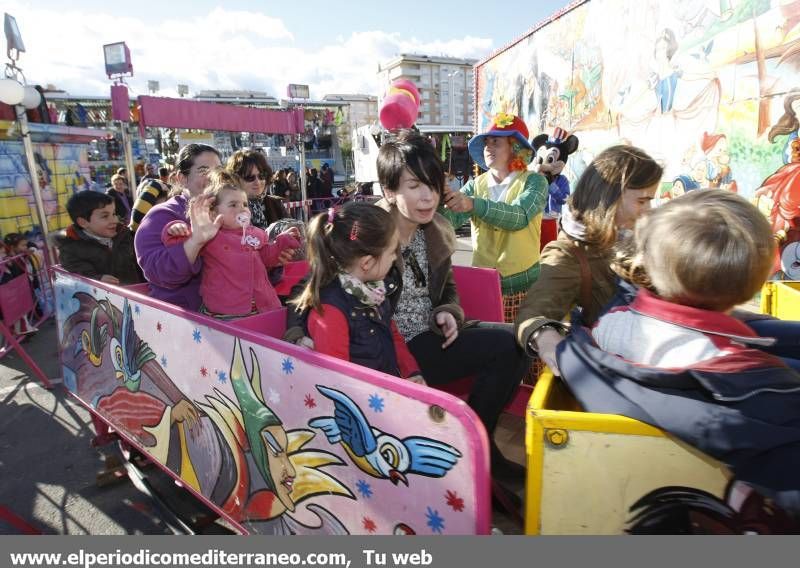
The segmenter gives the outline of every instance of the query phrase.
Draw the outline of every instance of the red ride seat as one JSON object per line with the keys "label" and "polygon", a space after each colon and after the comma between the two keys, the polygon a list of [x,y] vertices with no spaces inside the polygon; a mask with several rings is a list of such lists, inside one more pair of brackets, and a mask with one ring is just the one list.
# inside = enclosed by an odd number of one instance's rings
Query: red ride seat
{"label": "red ride seat", "polygon": [[274,286],[276,293],[280,296],[287,296],[290,294],[292,287],[302,280],[309,271],[310,268],[307,260],[289,262],[284,267],[284,273],[280,282]]}
{"label": "red ride seat", "polygon": [[541,226],[540,249],[543,249],[546,244],[557,238],[558,230],[558,218],[546,218],[542,219]]}

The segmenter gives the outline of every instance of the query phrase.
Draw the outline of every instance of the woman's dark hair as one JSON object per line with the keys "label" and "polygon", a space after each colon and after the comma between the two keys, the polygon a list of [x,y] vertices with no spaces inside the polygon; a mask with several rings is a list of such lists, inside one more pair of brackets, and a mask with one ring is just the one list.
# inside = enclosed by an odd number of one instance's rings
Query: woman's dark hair
{"label": "woman's dark hair", "polygon": [[226,169],[231,172],[243,178],[249,175],[253,166],[256,166],[260,174],[264,174],[267,183],[272,179],[273,171],[269,165],[264,154],[255,150],[239,150],[230,156],[226,164]]}
{"label": "woman's dark hair", "polygon": [[221,161],[221,155],[219,151],[210,145],[192,143],[185,146],[180,150],[176,160],[175,170],[187,177],[191,168],[194,164],[196,157],[204,153],[209,152],[216,154]]}
{"label": "woman's dark hair", "polygon": [[379,181],[383,187],[391,191],[396,191],[399,187],[401,177],[403,172],[406,168],[422,183],[426,185],[433,191],[439,194],[443,192],[445,178],[442,164],[433,147],[428,140],[415,131],[408,129],[403,129],[398,131],[397,135],[381,145],[377,160],[377,171]]}
{"label": "woman's dark hair", "polygon": [[319,214],[311,220],[307,233],[307,255],[311,268],[310,277],[302,294],[292,302],[301,311],[311,308],[321,310],[320,290],[336,278],[339,271],[347,268],[360,257],[367,256],[380,257],[391,243],[396,230],[394,219],[387,211],[369,203],[349,202],[342,208]]}
{"label": "woman's dark hair", "polygon": [[[210,145],[195,143],[185,145],[181,150],[180,150],[175,163],[174,173],[183,175],[184,177],[188,176],[192,166],[193,166],[197,157],[202,154],[209,152],[214,153],[221,161],[221,155],[219,151]],[[173,185],[168,197],[174,197],[184,192],[179,182]]]}

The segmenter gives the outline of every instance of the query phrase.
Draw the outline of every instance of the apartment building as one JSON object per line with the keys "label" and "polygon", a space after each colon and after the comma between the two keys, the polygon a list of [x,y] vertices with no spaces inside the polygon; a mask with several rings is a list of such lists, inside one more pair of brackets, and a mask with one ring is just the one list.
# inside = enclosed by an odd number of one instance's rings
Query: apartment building
{"label": "apartment building", "polygon": [[413,81],[419,89],[421,98],[417,126],[423,131],[472,131],[474,104],[474,83],[473,66],[478,60],[408,54],[402,54],[378,66],[378,76],[380,87],[379,104],[392,82],[401,78]]}

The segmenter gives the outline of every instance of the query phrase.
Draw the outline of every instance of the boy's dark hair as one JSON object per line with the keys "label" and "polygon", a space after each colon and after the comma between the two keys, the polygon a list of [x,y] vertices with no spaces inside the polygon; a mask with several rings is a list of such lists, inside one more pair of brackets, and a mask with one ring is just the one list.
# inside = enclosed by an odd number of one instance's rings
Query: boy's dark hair
{"label": "boy's dark hair", "polygon": [[398,190],[403,170],[406,168],[421,182],[440,195],[443,191],[445,180],[443,166],[433,147],[427,139],[415,131],[408,129],[398,130],[398,135],[382,144],[377,159],[377,171],[380,184],[385,188],[394,191]]}
{"label": "boy's dark hair", "polygon": [[83,218],[88,222],[94,210],[102,208],[114,203],[113,197],[107,194],[88,190],[84,190],[73,195],[68,201],[66,207],[69,215],[73,223],[77,225],[77,218]]}
{"label": "boy's dark hair", "polygon": [[160,169],[159,167],[158,173],[160,177],[165,177],[169,175],[170,171],[169,169],[165,167],[161,167]]}

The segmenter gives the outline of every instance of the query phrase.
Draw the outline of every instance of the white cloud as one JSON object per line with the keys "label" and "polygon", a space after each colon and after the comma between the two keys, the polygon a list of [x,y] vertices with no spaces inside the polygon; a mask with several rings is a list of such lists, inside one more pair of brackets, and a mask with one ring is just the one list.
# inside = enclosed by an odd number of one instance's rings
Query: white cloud
{"label": "white cloud", "polygon": [[160,81],[160,95],[176,96],[177,84],[188,84],[191,93],[207,89],[247,89],[264,91],[276,97],[283,97],[287,83],[309,84],[314,98],[329,93],[357,92],[378,94],[377,74],[378,64],[400,53],[414,53],[481,58],[493,48],[491,39],[467,37],[425,42],[395,32],[364,31],[338,36],[328,45],[318,49],[305,49],[281,20],[257,12],[233,11],[217,8],[205,15],[154,22],[135,17],[121,17],[92,12],[41,10],[12,1],[6,10],[16,16],[27,48],[19,63],[30,83],[53,84],[75,95],[103,95],[109,92],[109,82],[104,73],[102,45],[124,40],[130,48],[135,76],[128,80],[133,95],[145,94],[148,79]]}

